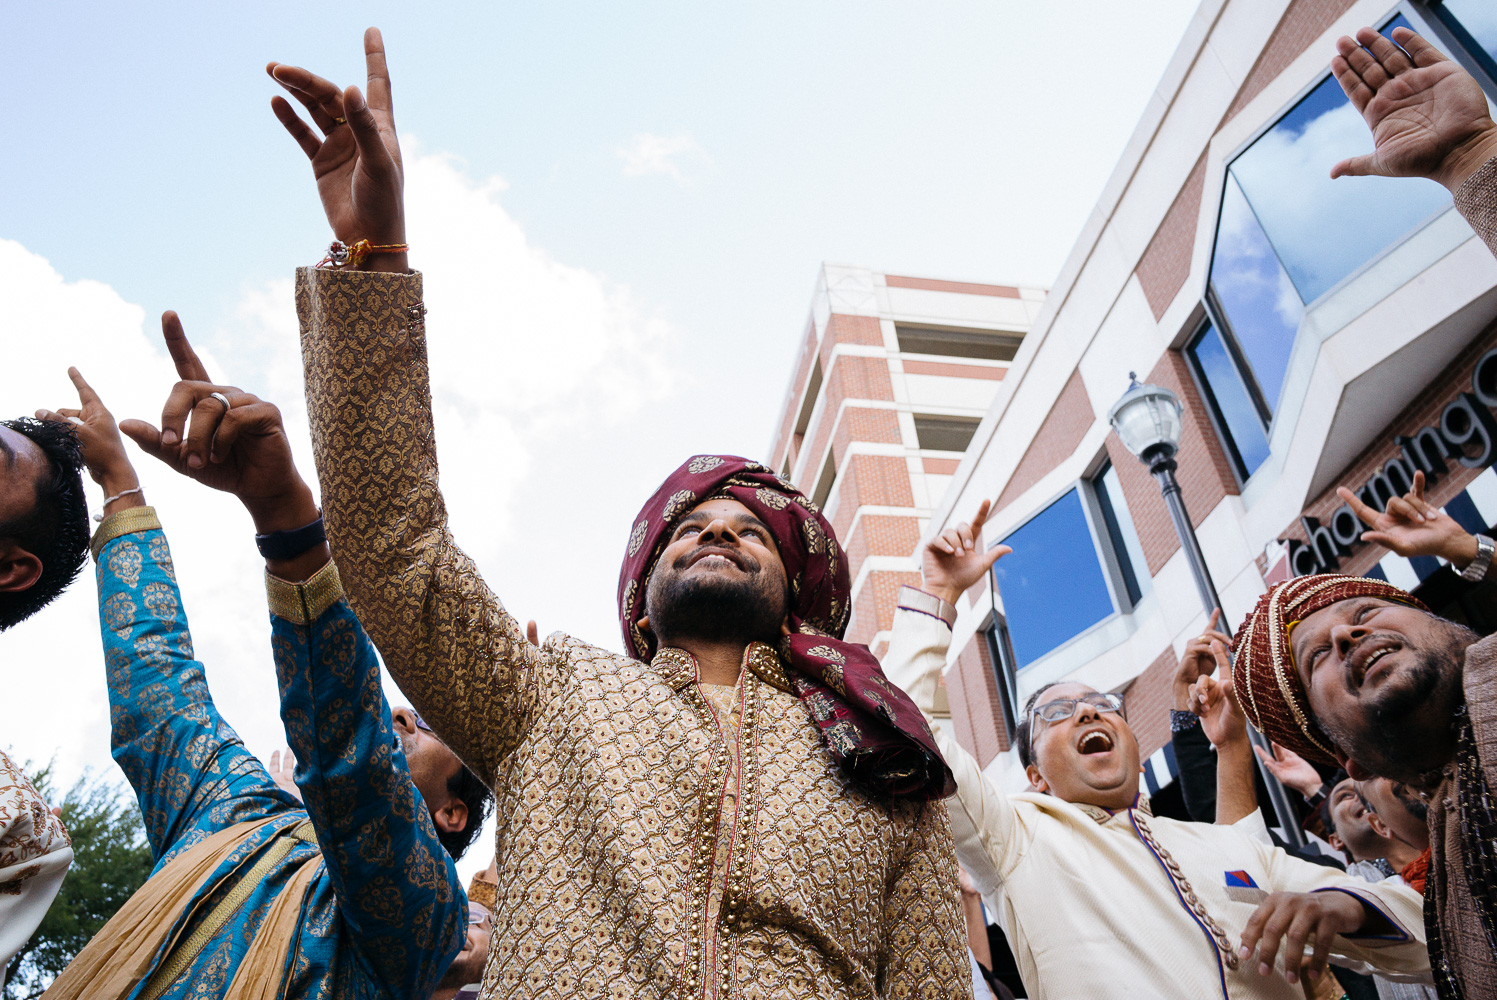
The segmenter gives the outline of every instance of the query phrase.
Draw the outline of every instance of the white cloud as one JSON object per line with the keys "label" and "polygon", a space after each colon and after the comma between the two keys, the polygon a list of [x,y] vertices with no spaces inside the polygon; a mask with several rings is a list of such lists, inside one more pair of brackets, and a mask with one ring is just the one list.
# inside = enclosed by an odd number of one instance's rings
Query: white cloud
{"label": "white cloud", "polygon": [[[407,139],[407,193],[413,265],[424,270],[432,383],[443,483],[454,531],[502,596],[513,583],[523,604],[516,613],[617,648],[621,645],[611,614],[613,576],[635,506],[658,486],[650,459],[619,464],[618,443],[638,411],[674,391],[674,369],[663,360],[675,336],[624,288],[588,271],[560,263],[532,244],[500,202],[501,180],[472,178],[450,157],[426,153]],[[0,382],[0,414],[15,415],[73,403],[66,366],[78,364],[117,416],[155,420],[174,377],[153,316],[97,281],[66,281],[43,259],[14,242],[0,240],[0,291],[9,312],[5,379]],[[131,448],[149,499],[159,510],[173,548],[196,646],[220,710],[262,760],[282,744],[260,562],[250,539],[251,525],[235,501],[174,474]],[[61,780],[69,783],[85,765],[119,779],[108,754],[108,713],[93,583],[87,572],[59,603],[0,637],[8,711],[0,736],[20,757],[44,760],[56,754]],[[313,479],[291,280],[243,289],[234,311],[215,329],[183,319],[211,374],[278,403],[286,420],[304,476]],[[599,489],[584,487],[583,470],[602,469],[621,504],[599,511]],[[461,864],[465,874],[488,864],[490,838]]]}
{"label": "white cloud", "polygon": [[652,174],[667,174],[679,181],[685,180],[678,159],[684,159],[706,164],[710,162],[710,158],[703,148],[689,135],[661,136],[649,133],[641,133],[633,136],[628,144],[618,149],[617,154],[623,164],[623,171],[626,176],[640,176]]}

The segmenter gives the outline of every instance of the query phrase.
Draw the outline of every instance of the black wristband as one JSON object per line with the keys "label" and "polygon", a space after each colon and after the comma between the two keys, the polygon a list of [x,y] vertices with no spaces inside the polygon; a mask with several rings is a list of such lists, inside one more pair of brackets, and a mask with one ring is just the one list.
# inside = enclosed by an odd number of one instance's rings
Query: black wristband
{"label": "black wristband", "polygon": [[288,560],[300,555],[326,541],[323,519],[320,515],[316,520],[300,528],[272,532],[267,534],[256,534],[255,539],[260,553],[266,560]]}

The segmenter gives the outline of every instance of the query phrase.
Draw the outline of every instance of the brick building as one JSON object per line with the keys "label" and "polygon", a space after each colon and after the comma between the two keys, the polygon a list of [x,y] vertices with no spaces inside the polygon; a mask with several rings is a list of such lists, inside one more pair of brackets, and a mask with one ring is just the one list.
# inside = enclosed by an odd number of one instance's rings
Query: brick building
{"label": "brick building", "polygon": [[1185,406],[1179,473],[1184,499],[1230,625],[1238,624],[1273,580],[1327,569],[1379,575],[1417,591],[1443,612],[1493,630],[1497,619],[1436,560],[1404,560],[1360,541],[1361,528],[1333,491],[1346,484],[1379,506],[1420,468],[1431,477],[1433,498],[1472,530],[1489,529],[1497,512],[1497,262],[1453,209],[1448,191],[1421,179],[1329,178],[1331,164],[1371,148],[1367,129],[1328,73],[1336,38],[1363,26],[1411,25],[1466,65],[1497,99],[1497,22],[1470,14],[1481,5],[1370,0],[1204,0],[1109,182],[927,523],[925,536],[969,517],[984,497],[997,501],[983,541],[1015,548],[961,604],[946,681],[955,731],[999,784],[1018,790],[1025,782],[1007,746],[1017,711],[1039,685],[1064,678],[1127,693],[1129,718],[1149,759],[1147,783],[1156,792],[1171,782],[1168,715],[1178,654],[1207,621],[1157,485],[1109,429],[1106,414],[1128,385],[1129,372],[1174,391]]}
{"label": "brick building", "polygon": [[821,270],[770,456],[775,468],[824,508],[848,554],[854,595],[848,639],[869,644],[879,654],[886,647],[898,585],[920,579],[914,552],[931,509],[940,499],[1044,299],[1044,290],[886,275],[863,268],[827,264]]}

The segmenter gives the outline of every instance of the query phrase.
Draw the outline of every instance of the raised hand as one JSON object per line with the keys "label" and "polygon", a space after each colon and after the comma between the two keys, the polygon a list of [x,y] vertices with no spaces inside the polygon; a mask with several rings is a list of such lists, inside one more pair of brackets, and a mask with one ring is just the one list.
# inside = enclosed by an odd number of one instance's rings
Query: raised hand
{"label": "raised hand", "polygon": [[1218,662],[1212,648],[1212,643],[1220,643],[1225,649],[1230,647],[1231,637],[1217,629],[1221,618],[1221,609],[1214,609],[1205,632],[1187,642],[1173,680],[1174,708],[1181,711],[1192,711],[1191,690],[1200,677],[1210,675],[1218,669]]}
{"label": "raised hand", "polygon": [[1361,535],[1361,540],[1383,546],[1402,556],[1431,555],[1446,559],[1462,569],[1477,557],[1478,549],[1476,539],[1447,514],[1425,500],[1425,478],[1423,472],[1415,472],[1412,489],[1401,497],[1392,498],[1381,513],[1373,509],[1346,487],[1338,487],[1337,493],[1370,529]]}
{"label": "raised hand", "polygon": [[1236,695],[1231,679],[1231,666],[1225,646],[1214,639],[1211,644],[1217,671],[1221,679],[1208,675],[1200,676],[1191,687],[1191,709],[1200,717],[1203,730],[1212,744],[1219,749],[1229,744],[1245,743],[1248,738],[1245,718],[1237,702]]}
{"label": "raised hand", "polygon": [[1313,796],[1320,788],[1323,783],[1321,776],[1312,765],[1293,751],[1274,743],[1272,754],[1257,746],[1254,747],[1254,752],[1267,770],[1282,784],[1297,791],[1306,798]]}
{"label": "raised hand", "polygon": [[946,529],[927,544],[922,555],[922,585],[925,590],[953,604],[969,588],[982,579],[998,559],[1012,551],[1009,546],[1001,545],[986,551],[981,550],[981,530],[991,509],[991,502],[984,499],[971,522]]}
{"label": "raised hand", "polygon": [[303,801],[301,792],[294,780],[294,773],[296,761],[293,751],[288,747],[284,751],[278,750],[272,752],[269,764],[267,769],[274,783],[293,797],[299,802]]}
{"label": "raised hand", "polygon": [[1337,40],[1338,55],[1331,60],[1331,70],[1355,108],[1362,114],[1373,135],[1375,152],[1342,160],[1331,169],[1331,177],[1366,175],[1431,178],[1454,192],[1477,169],[1497,152],[1497,126],[1489,115],[1484,93],[1474,78],[1419,35],[1404,27],[1394,28],[1392,41],[1366,26],[1352,38],[1344,36]]}
{"label": "raised hand", "polygon": [[125,450],[115,419],[76,367],[68,368],[68,374],[78,393],[80,404],[78,408],[64,407],[57,410],[37,410],[36,419],[72,423],[79,441],[81,456],[92,478],[104,489],[106,498],[113,498],[129,490],[131,494],[106,504],[106,514],[144,503],[138,492],[139,480]]}
{"label": "raised hand", "polygon": [[[350,246],[364,239],[377,246],[404,244],[403,169],[393,117],[390,82],[382,38],[379,29],[371,27],[364,34],[368,98],[354,85],[343,89],[303,68],[272,62],[266,68],[271,77],[305,107],[322,136],[305,123],[284,97],[273,97],[271,110],[310,159],[323,207],[336,239]],[[406,271],[406,253],[373,254],[359,266],[366,270]]]}
{"label": "raised hand", "polygon": [[181,381],[174,386],[163,409],[161,430],[142,420],[125,420],[119,428],[145,451],[181,473],[208,486],[235,494],[249,511],[260,533],[297,528],[318,517],[311,492],[296,470],[278,408],[233,386],[214,384],[187,339],[176,313],[167,311],[162,319],[164,337]]}

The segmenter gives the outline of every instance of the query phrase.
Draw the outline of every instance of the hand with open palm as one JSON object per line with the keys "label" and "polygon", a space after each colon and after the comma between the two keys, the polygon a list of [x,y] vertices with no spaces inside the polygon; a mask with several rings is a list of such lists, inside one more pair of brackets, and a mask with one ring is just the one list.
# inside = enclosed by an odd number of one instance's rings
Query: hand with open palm
{"label": "hand with open palm", "polygon": [[[390,81],[382,37],[378,29],[370,27],[364,35],[368,98],[354,85],[343,89],[303,68],[272,62],[266,68],[271,77],[305,107],[322,136],[305,123],[283,96],[272,98],[272,111],[310,160],[325,213],[336,238],[348,246],[364,239],[375,245],[397,245],[406,242],[403,209],[403,167],[393,117]],[[373,254],[360,266],[367,270],[405,271],[408,267],[405,253]]]}
{"label": "hand with open palm", "polygon": [[1403,27],[1393,29],[1392,41],[1366,26],[1352,38],[1344,36],[1337,40],[1338,55],[1332,59],[1331,70],[1355,108],[1362,114],[1373,135],[1375,152],[1342,160],[1331,169],[1331,177],[1366,175],[1431,178],[1453,191],[1497,152],[1497,126],[1489,115],[1485,94],[1472,76],[1416,33]]}

